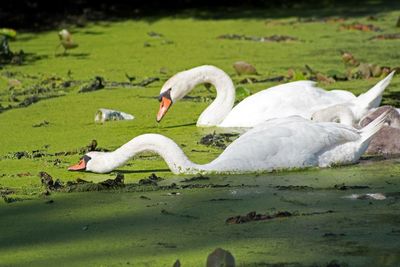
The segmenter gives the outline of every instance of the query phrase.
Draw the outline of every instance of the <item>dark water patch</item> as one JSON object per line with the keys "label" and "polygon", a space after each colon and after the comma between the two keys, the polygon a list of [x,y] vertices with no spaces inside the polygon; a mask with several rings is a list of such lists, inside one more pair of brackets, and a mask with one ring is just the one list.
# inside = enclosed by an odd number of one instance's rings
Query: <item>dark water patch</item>
{"label": "dark water patch", "polygon": [[161,181],[165,179],[163,178],[158,176],[154,173],[153,173],[147,178],[139,180],[139,185],[152,185],[157,186],[159,181]]}
{"label": "dark water patch", "polygon": [[393,33],[389,34],[383,34],[374,36],[369,39],[370,40],[393,40],[400,39],[400,33]]}
{"label": "dark water patch", "polygon": [[158,242],[157,245],[163,248],[173,249],[178,247],[177,246],[177,245],[172,243],[160,242]]}
{"label": "dark water patch", "polygon": [[122,174],[117,174],[115,178],[113,179],[108,179],[104,181],[97,183],[95,183],[81,179],[77,179],[77,181],[75,182],[70,181],[66,183],[66,184],[62,189],[62,191],[69,192],[81,192],[94,191],[113,190],[120,189],[124,187],[125,187],[124,180],[124,175]]}
{"label": "dark water patch", "polygon": [[301,191],[310,191],[314,190],[314,188],[309,186],[289,185],[285,186],[281,185],[278,185],[274,187],[279,190]]}
{"label": "dark water patch", "polygon": [[85,85],[77,92],[82,93],[83,93],[95,91],[102,89],[105,87],[104,82],[104,78],[100,76],[95,76],[94,80],[88,84]]}
{"label": "dark water patch", "polygon": [[[30,159],[46,157],[59,156],[64,156],[80,154],[82,155],[88,152],[93,151],[105,152],[109,152],[110,150],[103,148],[97,146],[97,142],[96,140],[92,140],[87,146],[72,150],[68,151],[63,151],[52,153],[48,153],[47,151],[47,147],[44,148],[46,149],[40,149],[29,151],[24,151],[10,152],[3,156],[2,158],[7,159],[19,159],[26,158]],[[56,161],[55,160],[54,165],[58,165]]]}
{"label": "dark water patch", "polygon": [[206,136],[201,137],[199,144],[215,147],[222,149],[225,149],[227,146],[229,144],[235,139],[239,136],[239,134],[233,133],[224,133],[218,134],[214,132],[215,133],[204,135]]}
{"label": "dark water patch", "polygon": [[250,36],[238,34],[225,34],[218,36],[218,39],[238,40],[252,41],[255,42],[287,42],[298,41],[298,38],[296,37],[284,35],[274,35],[262,37],[254,36]]}
{"label": "dark water patch", "polygon": [[146,79],[145,79],[140,82],[136,83],[132,83],[133,86],[145,87],[155,82],[160,81],[160,78],[158,77],[151,77]]}
{"label": "dark water patch", "polygon": [[245,215],[239,215],[232,217],[227,218],[225,222],[228,224],[241,224],[250,222],[255,221],[270,220],[278,218],[285,218],[293,216],[293,213],[287,211],[283,211],[272,214],[258,214],[254,211],[252,211]]}
{"label": "dark water patch", "polygon": [[199,181],[203,181],[210,180],[210,177],[199,175],[201,176],[195,176],[190,178],[186,178],[183,180],[179,182],[181,182],[185,183]]}
{"label": "dark water patch", "polygon": [[244,199],[234,198],[212,198],[214,199],[210,199],[209,201],[214,202],[218,202],[233,201],[241,201]]}
{"label": "dark water patch", "polygon": [[348,190],[353,190],[366,189],[370,189],[370,187],[365,185],[346,185],[343,183],[341,184],[336,184],[334,185],[334,189],[339,190],[343,190],[341,191]]}
{"label": "dark water patch", "polygon": [[90,30],[87,30],[80,32],[87,35],[101,35],[106,34],[102,31],[96,31]]}
{"label": "dark water patch", "polygon": [[88,58],[90,55],[90,53],[67,53],[65,52],[61,54],[56,54],[55,57],[68,57],[75,58],[79,60],[83,60]]}
{"label": "dark water patch", "polygon": [[347,235],[343,233],[336,234],[338,233],[326,232],[328,233],[324,233],[322,236],[322,237],[327,238],[334,238],[343,237]]}
{"label": "dark water patch", "polygon": [[9,204],[11,203],[23,201],[24,199],[16,197],[12,197],[4,195],[1,195],[1,196],[5,203]]}
{"label": "dark water patch", "polygon": [[162,209],[161,212],[161,214],[165,215],[178,217],[182,218],[193,219],[199,219],[199,217],[191,215],[185,214],[179,214],[172,212],[165,210],[167,209]]}
{"label": "dark water patch", "polygon": [[279,218],[286,218],[298,216],[307,216],[320,215],[333,213],[335,211],[329,210],[325,211],[319,211],[307,213],[292,212],[286,211],[281,211],[271,214],[260,214],[253,211],[243,216],[244,215],[239,215],[227,218],[225,222],[228,224],[241,224],[254,221],[258,221],[271,220]]}

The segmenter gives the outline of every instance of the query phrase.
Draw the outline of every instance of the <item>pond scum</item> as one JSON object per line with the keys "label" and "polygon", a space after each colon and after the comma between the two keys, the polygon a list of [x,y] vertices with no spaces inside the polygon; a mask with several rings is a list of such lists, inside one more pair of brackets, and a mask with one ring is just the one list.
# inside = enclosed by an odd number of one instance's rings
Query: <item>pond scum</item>
{"label": "pond scum", "polygon": [[[209,259],[233,258],[236,266],[398,266],[400,259],[399,243],[400,225],[400,171],[398,159],[382,160],[364,160],[358,165],[328,169],[295,170],[251,175],[193,177],[172,175],[159,157],[146,153],[136,157],[125,166],[110,174],[70,173],[66,169],[88,150],[111,151],[135,136],[151,132],[164,134],[177,142],[195,163],[205,163],[215,158],[225,146],[236,138],[214,129],[197,129],[195,121],[215,95],[215,89],[200,86],[172,110],[160,125],[154,120],[159,105],[157,97],[163,83],[176,72],[203,64],[213,64],[227,72],[238,88],[238,97],[242,98],[276,84],[303,79],[317,80],[326,89],[345,89],[360,94],[372,86],[386,73],[399,67],[398,5],[390,9],[371,9],[370,13],[357,13],[345,15],[334,9],[328,14],[316,17],[318,9],[297,18],[281,12],[272,18],[273,11],[265,10],[265,16],[250,19],[239,16],[235,19],[222,17],[218,20],[166,17],[111,22],[103,21],[68,28],[78,46],[72,50],[53,52],[59,42],[58,29],[42,32],[18,32],[14,40],[8,39],[8,47],[13,53],[0,62],[0,193],[3,200],[0,205],[0,266],[45,266],[57,264],[69,266],[205,266]],[[94,123],[93,117],[100,108],[122,111],[134,116],[135,120]],[[399,105],[400,83],[397,75],[383,98],[383,104]],[[238,73],[232,66],[239,61],[245,61],[258,71],[245,74]],[[386,199],[349,198],[352,194],[364,195],[376,193],[383,195]]]}

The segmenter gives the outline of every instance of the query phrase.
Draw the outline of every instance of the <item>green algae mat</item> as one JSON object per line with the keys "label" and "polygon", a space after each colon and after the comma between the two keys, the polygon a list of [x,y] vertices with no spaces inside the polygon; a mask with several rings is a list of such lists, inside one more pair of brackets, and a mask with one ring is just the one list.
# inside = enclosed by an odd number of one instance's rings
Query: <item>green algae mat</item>
{"label": "green algae mat", "polygon": [[[70,27],[74,40],[79,46],[63,55],[61,49],[54,51],[58,44],[58,30],[36,33],[22,31],[10,45],[12,51],[25,51],[22,65],[4,64],[0,70],[0,189],[3,200],[0,204],[0,266],[172,266],[177,259],[185,266],[205,266],[207,257],[215,248],[221,247],[232,252],[238,266],[400,266],[400,169],[398,159],[363,159],[360,164],[329,169],[313,169],[251,175],[194,177],[173,175],[159,156],[148,153],[136,157],[111,174],[73,173],[67,171],[67,167],[76,162],[94,139],[97,143],[97,149],[112,150],[136,136],[145,133],[160,133],[176,141],[192,161],[203,164],[215,158],[230,140],[218,145],[205,145],[199,140],[217,129],[198,129],[195,124],[198,117],[215,96],[215,89],[199,85],[186,99],[176,103],[159,125],[155,119],[159,104],[157,98],[161,85],[176,72],[203,64],[213,64],[229,73],[238,89],[238,99],[279,83],[269,78],[300,79],[307,75],[305,65],[326,76],[345,76],[349,68],[343,63],[341,54],[346,51],[365,64],[396,68],[400,66],[400,40],[388,37],[400,32],[395,23],[400,14],[400,6],[395,6],[352,12],[307,11],[303,16],[265,10],[264,15],[196,19],[184,16],[152,18],[122,21],[90,23],[83,27]],[[346,89],[358,94],[372,87],[381,77],[345,80],[321,80],[321,87],[329,89]],[[120,110],[135,115],[135,120],[94,123],[94,117],[100,108]],[[396,75],[384,96],[383,103],[399,105],[400,79]],[[256,67],[258,75],[240,76],[232,69],[233,62],[244,60]],[[116,177],[117,173],[124,175],[124,185],[106,186],[100,183]],[[43,172],[49,174],[60,187],[42,185]],[[83,88],[93,88],[100,90],[79,93]]]}

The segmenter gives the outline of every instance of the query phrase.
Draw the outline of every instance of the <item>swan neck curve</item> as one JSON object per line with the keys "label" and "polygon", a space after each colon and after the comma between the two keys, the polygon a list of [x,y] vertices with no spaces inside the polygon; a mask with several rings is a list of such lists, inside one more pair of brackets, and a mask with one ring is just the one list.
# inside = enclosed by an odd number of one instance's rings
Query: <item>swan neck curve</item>
{"label": "swan neck curve", "polygon": [[231,79],[225,72],[218,68],[213,66],[201,66],[201,67],[193,69],[196,77],[194,80],[193,88],[197,85],[203,83],[209,83],[213,85],[216,89],[217,94],[215,99],[202,113],[199,118],[197,122],[197,126],[216,126],[222,122],[226,117],[232,109],[235,101],[235,88]]}
{"label": "swan neck curve", "polygon": [[168,138],[162,135],[156,134],[145,134],[137,137],[133,139],[116,150],[110,155],[114,162],[114,168],[124,165],[126,162],[137,154],[145,151],[154,152],[161,156],[165,161],[172,172],[176,174],[186,172],[196,169],[199,166],[190,161],[179,146],[175,142]]}

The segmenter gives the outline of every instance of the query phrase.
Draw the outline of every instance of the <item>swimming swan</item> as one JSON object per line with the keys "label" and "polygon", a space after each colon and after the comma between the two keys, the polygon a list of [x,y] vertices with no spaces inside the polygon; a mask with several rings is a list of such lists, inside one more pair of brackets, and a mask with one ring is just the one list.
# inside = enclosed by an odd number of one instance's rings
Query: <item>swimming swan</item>
{"label": "swimming swan", "polygon": [[272,118],[282,118],[294,115],[298,115],[308,119],[310,119],[313,113],[324,108],[343,103],[345,107],[350,106],[357,114],[360,118],[365,114],[364,110],[379,106],[384,89],[388,86],[393,76],[393,72],[377,84],[371,89],[358,97],[350,92],[342,90],[338,90],[326,91],[320,88],[316,87],[316,82],[310,81],[297,81],[275,86],[257,93],[244,99],[240,103],[233,107],[235,99],[235,88],[231,79],[225,72],[214,66],[204,65],[180,72],[169,79],[162,87],[159,98],[160,106],[157,116],[157,122],[161,120],[173,103],[177,102],[190,92],[196,85],[204,83],[210,83],[215,86],[217,93],[215,100],[203,111],[197,121],[197,126],[202,127],[208,127],[212,126],[223,127],[252,127],[265,121]]}
{"label": "swimming swan", "polygon": [[333,165],[348,164],[356,162],[367,148],[370,140],[373,136],[384,124],[387,113],[384,113],[360,131],[342,124],[328,122],[318,123],[296,116],[280,119],[273,119],[265,122],[253,128],[242,135],[228,146],[216,159],[207,164],[201,165],[191,162],[176,143],[163,135],[155,134],[144,134],[134,138],[113,152],[88,152],[77,165],[69,167],[70,171],[83,170],[99,173],[107,173],[123,165],[130,159],[140,152],[149,151],[157,153],[165,160],[171,171],[175,174],[220,173],[242,173],[270,171],[280,169],[301,168],[315,166],[325,167]]}

